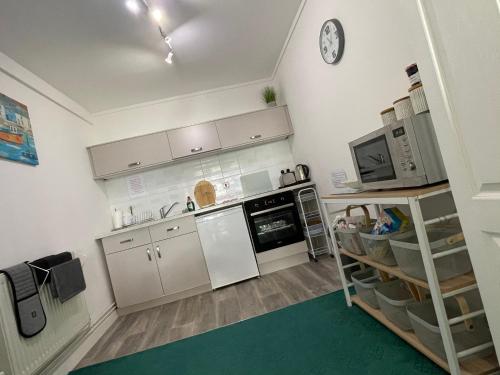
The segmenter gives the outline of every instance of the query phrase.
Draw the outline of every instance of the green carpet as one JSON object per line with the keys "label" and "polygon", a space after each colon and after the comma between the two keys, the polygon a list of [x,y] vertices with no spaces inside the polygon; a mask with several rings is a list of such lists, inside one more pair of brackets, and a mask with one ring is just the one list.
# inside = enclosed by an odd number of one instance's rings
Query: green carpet
{"label": "green carpet", "polygon": [[230,375],[312,374],[347,375],[388,375],[447,374],[430,361],[357,307],[347,308],[343,293],[339,291],[267,314],[196,336],[142,352],[71,372],[78,375],[121,375],[125,374],[164,375]]}

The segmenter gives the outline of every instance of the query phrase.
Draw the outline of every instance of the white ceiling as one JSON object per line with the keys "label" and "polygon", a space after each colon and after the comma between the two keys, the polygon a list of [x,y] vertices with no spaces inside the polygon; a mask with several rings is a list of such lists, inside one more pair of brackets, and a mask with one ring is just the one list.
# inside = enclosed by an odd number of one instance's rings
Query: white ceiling
{"label": "white ceiling", "polygon": [[166,14],[164,28],[171,36],[175,54],[173,66],[164,62],[167,50],[154,23],[144,15],[134,15],[127,10],[122,0],[1,0],[0,19],[0,50],[92,112],[98,111],[271,77],[272,73],[301,0],[150,0],[151,4],[160,5]]}

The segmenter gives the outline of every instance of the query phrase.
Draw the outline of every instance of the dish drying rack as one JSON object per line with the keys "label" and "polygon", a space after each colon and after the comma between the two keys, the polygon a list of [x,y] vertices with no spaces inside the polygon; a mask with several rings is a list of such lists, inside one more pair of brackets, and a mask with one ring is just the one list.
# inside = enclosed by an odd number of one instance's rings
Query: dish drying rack
{"label": "dish drying rack", "polygon": [[299,208],[299,213],[308,249],[309,254],[314,261],[317,261],[318,255],[327,254],[333,255],[329,241],[327,224],[324,218],[319,199],[315,187],[307,187],[298,191],[296,196]]}

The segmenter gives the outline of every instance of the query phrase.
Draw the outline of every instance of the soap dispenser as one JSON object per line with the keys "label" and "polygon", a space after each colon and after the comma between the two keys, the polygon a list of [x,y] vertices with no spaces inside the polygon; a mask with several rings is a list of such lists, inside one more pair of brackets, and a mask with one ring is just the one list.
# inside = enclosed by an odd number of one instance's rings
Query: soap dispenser
{"label": "soap dispenser", "polygon": [[195,205],[191,198],[190,197],[189,195],[187,198],[187,208],[189,212],[194,211],[195,211]]}

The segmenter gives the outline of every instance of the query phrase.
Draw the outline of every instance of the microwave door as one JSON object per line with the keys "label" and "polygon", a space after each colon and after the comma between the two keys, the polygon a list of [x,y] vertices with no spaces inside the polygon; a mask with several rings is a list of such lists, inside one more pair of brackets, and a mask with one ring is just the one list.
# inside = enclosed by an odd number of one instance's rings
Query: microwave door
{"label": "microwave door", "polygon": [[363,184],[367,184],[375,182],[395,180],[397,178],[392,159],[390,147],[385,134],[372,138],[366,142],[362,142],[357,145],[353,146],[353,152],[357,163],[360,179]]}

